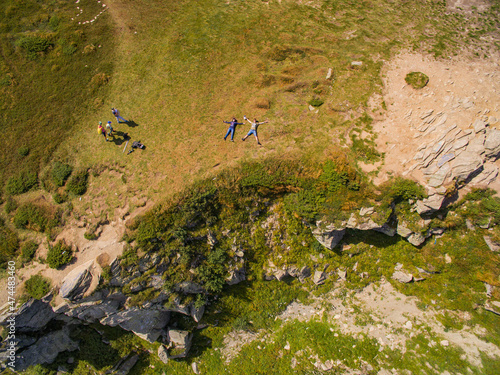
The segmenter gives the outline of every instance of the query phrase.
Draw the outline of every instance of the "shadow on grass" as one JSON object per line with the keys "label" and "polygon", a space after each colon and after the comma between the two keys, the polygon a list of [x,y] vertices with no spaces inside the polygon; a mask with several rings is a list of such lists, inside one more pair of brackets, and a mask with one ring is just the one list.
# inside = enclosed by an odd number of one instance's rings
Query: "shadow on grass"
{"label": "shadow on grass", "polygon": [[128,133],[121,131],[115,131],[113,135],[111,137],[111,142],[112,142],[116,145],[120,146],[121,145],[128,140],[130,140],[130,135],[129,137]]}
{"label": "shadow on grass", "polygon": [[137,127],[140,125],[138,124],[134,121],[132,120],[130,120],[124,123],[126,124],[130,127],[132,128]]}

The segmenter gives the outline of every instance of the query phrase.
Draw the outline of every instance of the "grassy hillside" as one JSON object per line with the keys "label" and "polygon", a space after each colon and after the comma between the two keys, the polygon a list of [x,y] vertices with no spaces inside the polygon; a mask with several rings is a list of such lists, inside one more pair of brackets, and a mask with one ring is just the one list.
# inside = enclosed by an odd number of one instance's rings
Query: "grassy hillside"
{"label": "grassy hillside", "polygon": [[[485,341],[499,345],[498,322],[479,307],[484,303],[484,282],[494,286],[493,299],[499,300],[498,259],[484,244],[482,229],[469,236],[464,223],[466,217],[478,225],[492,217],[498,225],[499,200],[484,192],[452,207],[459,219],[434,219],[432,225],[451,229],[441,241],[428,242],[418,250],[400,238],[349,230],[346,239],[352,247],[344,253],[326,250],[313,237],[308,225],[325,218],[333,222],[347,219],[353,210],[380,203],[379,220],[387,220],[391,203],[398,203],[397,210],[415,218],[407,199],[422,198],[422,189],[410,183],[404,199],[397,195],[399,181],[376,189],[356,169],[356,161],[372,162],[384,159],[374,148],[373,138],[345,140],[348,128],[370,133],[373,119],[383,115],[388,104],[382,101],[382,65],[400,51],[408,49],[444,58],[459,54],[465,58],[485,58],[498,49],[499,1],[492,1],[488,11],[451,12],[444,1],[326,1],[110,0],[105,3],[92,0],[68,1],[4,0],[0,5],[0,121],[5,149],[0,154],[0,175],[3,202],[0,223],[0,265],[22,252],[21,262],[29,262],[41,237],[53,240],[68,216],[90,224],[86,236],[93,238],[92,229],[116,214],[111,211],[129,197],[145,196],[160,204],[130,226],[124,239],[130,243],[122,258],[132,273],[140,254],[159,252],[169,263],[167,290],[184,279],[202,283],[209,293],[196,303],[207,303],[206,330],[197,330],[191,358],[163,365],[156,357],[157,343],[150,345],[127,332],[104,328],[111,344],[106,346],[93,330],[85,328],[73,334],[86,338],[79,353],[63,354],[51,368],[66,364],[69,356],[77,358],[70,367],[75,375],[107,370],[117,359],[137,350],[142,356],[131,374],[186,373],[191,362],[200,362],[204,373],[286,373],[292,357],[280,349],[289,345],[325,360],[347,358],[346,366],[356,370],[369,363],[374,373],[382,368],[410,369],[418,374],[425,359],[438,372],[498,373],[498,359],[485,356],[479,365],[470,366],[459,347],[435,347],[429,333],[411,338],[406,354],[379,345],[366,335],[348,335],[325,314],[315,321],[283,325],[276,317],[290,301],[310,302],[329,293],[328,286],[263,280],[262,270],[270,259],[277,265],[307,265],[313,255],[318,266],[351,270],[340,292],[347,304],[354,298],[352,292],[391,276],[398,262],[413,272],[422,266],[433,270],[422,283],[396,285],[398,293],[419,298],[419,307],[466,311],[470,318],[455,320],[455,314],[439,316],[448,331],[467,324],[483,327]],[[228,365],[220,353],[225,334],[235,330],[272,334],[274,340],[261,348],[259,342],[246,346],[240,356]],[[236,235],[247,255],[248,281],[227,288],[224,279]],[[228,127],[221,121],[245,116],[270,121],[258,129],[262,148],[251,138],[242,143],[250,124],[236,128],[235,144],[222,139]],[[110,108],[117,107],[129,123],[116,125],[117,135],[108,142],[96,133],[97,121],[114,121]],[[157,293],[152,288],[133,294],[129,285],[120,290],[131,297],[130,304],[140,305]],[[124,132],[148,146],[126,155]],[[301,374],[315,374],[315,367],[305,361],[295,371]],[[205,241],[209,229],[221,241],[213,250]],[[267,232],[261,227],[270,217],[282,225]],[[357,310],[360,327],[372,319]],[[192,323],[179,320],[179,327],[192,329]]]}

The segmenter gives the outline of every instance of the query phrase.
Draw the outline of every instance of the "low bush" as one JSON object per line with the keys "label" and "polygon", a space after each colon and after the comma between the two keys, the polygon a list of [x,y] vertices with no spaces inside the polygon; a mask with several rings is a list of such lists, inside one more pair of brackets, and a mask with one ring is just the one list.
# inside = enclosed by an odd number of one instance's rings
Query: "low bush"
{"label": "low bush", "polygon": [[47,226],[49,220],[49,216],[47,212],[41,207],[35,205],[31,203],[29,203],[19,207],[16,212],[13,219],[14,224],[16,228],[23,229],[31,229],[40,232],[44,232]]}
{"label": "low bush", "polygon": [[71,175],[66,185],[66,188],[69,193],[76,195],[83,195],[87,191],[88,179],[88,171],[85,169],[80,169]]}
{"label": "low bush", "polygon": [[21,255],[24,262],[27,262],[33,259],[34,256],[39,245],[35,241],[29,240],[25,242],[24,242],[21,247]]}
{"label": "low bush", "polygon": [[17,209],[17,205],[18,207],[16,200],[10,196],[7,196],[4,208],[6,213],[9,214]]}
{"label": "low bush", "polygon": [[71,246],[67,245],[64,241],[60,240],[53,246],[49,245],[49,249],[46,261],[50,268],[58,269],[64,265],[68,264],[73,258],[73,252]]}
{"label": "low bush", "polygon": [[314,107],[319,107],[324,104],[324,101],[318,98],[313,98],[307,103]]}
{"label": "low bush", "polygon": [[51,174],[52,180],[53,181],[55,185],[60,187],[64,185],[66,181],[70,176],[73,170],[73,168],[69,165],[58,161],[56,162],[55,162],[52,168]]}
{"label": "low bush", "polygon": [[52,195],[52,196],[56,204],[61,204],[67,201],[68,198],[67,194],[62,194],[58,192],[57,192]]}
{"label": "low bush", "polygon": [[5,188],[6,193],[12,195],[17,195],[22,194],[30,190],[36,186],[38,182],[37,176],[35,173],[28,171],[21,171],[18,175],[12,176],[7,180]]}
{"label": "low bush", "polygon": [[411,72],[406,75],[405,79],[406,83],[412,86],[413,88],[418,89],[422,88],[426,86],[429,80],[429,77],[423,73],[419,72]]}
{"label": "low bush", "polygon": [[25,286],[25,290],[28,295],[36,299],[40,299],[46,295],[50,290],[51,285],[50,280],[40,275],[33,275],[26,281]]}
{"label": "low bush", "polygon": [[3,268],[6,266],[7,262],[12,260],[16,253],[19,247],[19,240],[15,232],[11,230],[7,227],[2,219],[0,219],[0,267]]}
{"label": "low bush", "polygon": [[22,157],[27,157],[30,151],[30,150],[28,146],[22,146],[18,148],[18,155]]}
{"label": "low bush", "polygon": [[38,53],[44,52],[48,50],[52,45],[50,41],[44,38],[37,36],[24,36],[16,41],[16,45],[20,46],[26,51],[28,58],[34,60]]}
{"label": "low bush", "polygon": [[425,189],[415,181],[408,179],[398,177],[391,181],[388,190],[389,196],[397,203],[403,201],[411,199],[416,200],[424,198],[426,196]]}

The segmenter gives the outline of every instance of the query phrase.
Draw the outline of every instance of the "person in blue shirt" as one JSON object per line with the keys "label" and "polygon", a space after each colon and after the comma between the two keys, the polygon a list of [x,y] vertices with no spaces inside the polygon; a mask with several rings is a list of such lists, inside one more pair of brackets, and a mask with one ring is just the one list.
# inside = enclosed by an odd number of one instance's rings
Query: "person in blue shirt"
{"label": "person in blue shirt", "polygon": [[121,122],[119,121],[125,122],[129,122],[121,116],[117,108],[112,108],[112,112],[116,119],[118,124]]}
{"label": "person in blue shirt", "polygon": [[228,122],[226,121],[222,121],[225,123],[230,124],[229,128],[225,136],[224,137],[224,141],[231,133],[231,141],[234,142],[233,137],[234,139],[234,134],[236,125],[243,125],[243,123],[238,123],[236,118],[234,117],[233,116],[232,121]]}

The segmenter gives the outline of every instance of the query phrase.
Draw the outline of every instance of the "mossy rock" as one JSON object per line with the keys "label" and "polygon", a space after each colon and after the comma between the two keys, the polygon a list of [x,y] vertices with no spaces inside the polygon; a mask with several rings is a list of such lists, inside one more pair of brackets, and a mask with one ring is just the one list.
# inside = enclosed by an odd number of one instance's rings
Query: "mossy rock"
{"label": "mossy rock", "polygon": [[426,86],[429,80],[429,77],[423,73],[419,72],[411,72],[406,75],[405,79],[406,83],[410,85],[415,89],[420,89]]}

